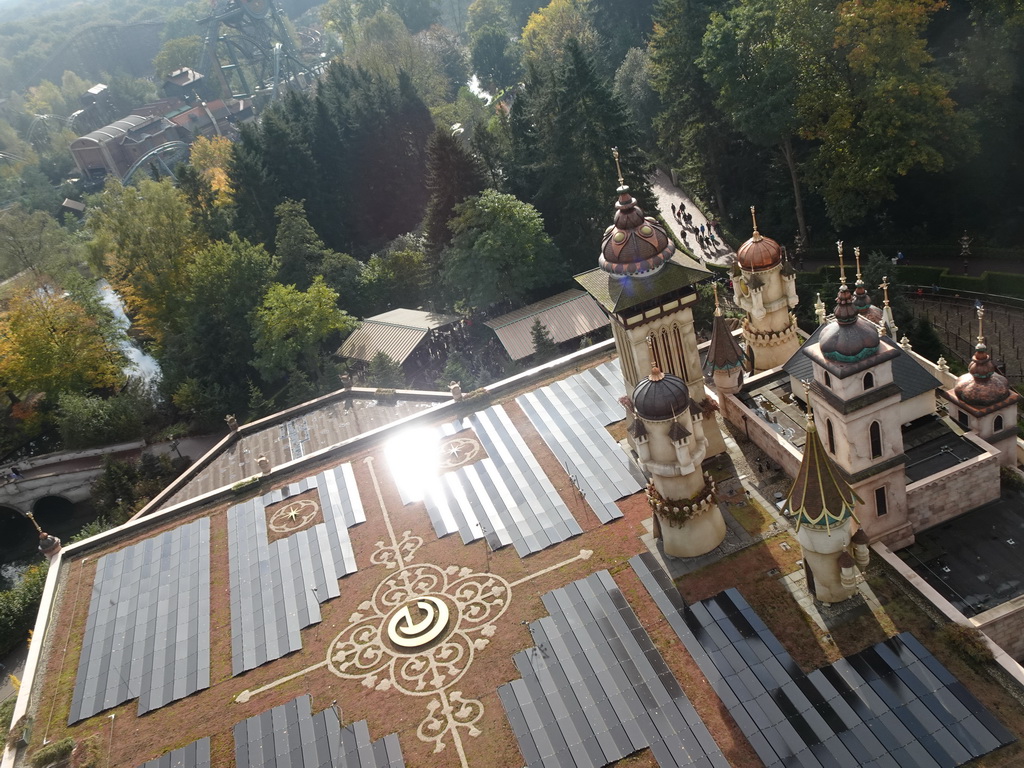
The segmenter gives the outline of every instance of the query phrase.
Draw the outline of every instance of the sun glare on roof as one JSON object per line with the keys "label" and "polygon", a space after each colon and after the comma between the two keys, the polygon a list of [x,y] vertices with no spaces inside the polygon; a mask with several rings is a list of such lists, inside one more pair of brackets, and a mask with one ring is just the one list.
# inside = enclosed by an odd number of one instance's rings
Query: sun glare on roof
{"label": "sun glare on roof", "polygon": [[385,455],[399,491],[404,503],[423,500],[427,489],[436,483],[439,472],[438,435],[433,429],[407,429],[385,444]]}

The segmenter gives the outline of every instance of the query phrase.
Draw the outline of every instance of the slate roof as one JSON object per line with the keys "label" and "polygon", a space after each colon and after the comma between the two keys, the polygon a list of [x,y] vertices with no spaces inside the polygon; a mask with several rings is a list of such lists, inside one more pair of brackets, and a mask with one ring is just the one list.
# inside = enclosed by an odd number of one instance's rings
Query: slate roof
{"label": "slate roof", "polygon": [[745,355],[735,338],[726,326],[725,318],[717,313],[714,318],[710,343],[704,364],[705,368],[710,367],[714,370],[730,370],[743,364]]}
{"label": "slate roof", "polygon": [[642,276],[624,276],[612,275],[598,268],[575,276],[575,280],[610,313],[622,312],[699,282],[710,276],[710,272],[689,258],[678,252],[656,272]]}
{"label": "slate roof", "polygon": [[[901,391],[901,401],[907,400],[940,386],[940,382],[900,347],[896,347],[899,354],[892,359],[893,379]],[[827,324],[816,329],[800,348],[783,366],[787,374],[801,381],[813,379],[813,364],[805,351],[818,342],[820,334]]]}

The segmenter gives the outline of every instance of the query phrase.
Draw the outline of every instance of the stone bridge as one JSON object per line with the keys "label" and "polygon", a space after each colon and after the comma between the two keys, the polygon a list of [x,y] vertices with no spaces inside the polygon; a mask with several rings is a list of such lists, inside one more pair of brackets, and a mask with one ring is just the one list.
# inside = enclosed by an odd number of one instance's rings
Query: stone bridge
{"label": "stone bridge", "polygon": [[[72,503],[83,501],[89,497],[91,484],[101,474],[105,457],[124,458],[138,454],[145,444],[142,440],[86,450],[61,452],[38,456],[10,464],[0,465],[0,510],[5,508],[23,515],[29,512],[35,512],[41,501],[54,499]],[[12,467],[16,468],[19,478],[12,474]]]}

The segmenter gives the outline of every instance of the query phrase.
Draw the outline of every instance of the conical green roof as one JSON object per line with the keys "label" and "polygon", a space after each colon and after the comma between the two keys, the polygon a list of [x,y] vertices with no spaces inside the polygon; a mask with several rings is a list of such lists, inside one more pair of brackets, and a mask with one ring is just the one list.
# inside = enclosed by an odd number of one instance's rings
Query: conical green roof
{"label": "conical green roof", "polygon": [[808,415],[807,436],[801,465],[785,502],[785,509],[796,517],[796,530],[805,525],[830,529],[843,523],[851,518],[856,519],[854,512],[855,504],[861,501],[847,482],[840,477],[838,469],[827,453],[814,424],[813,417]]}

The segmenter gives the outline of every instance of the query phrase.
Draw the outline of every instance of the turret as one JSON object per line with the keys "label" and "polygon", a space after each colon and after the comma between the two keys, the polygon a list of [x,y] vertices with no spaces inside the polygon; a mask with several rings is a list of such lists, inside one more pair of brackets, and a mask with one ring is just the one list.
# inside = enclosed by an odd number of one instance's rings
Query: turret
{"label": "turret", "polygon": [[715,310],[711,338],[704,364],[705,370],[711,369],[717,391],[723,395],[738,392],[742,384],[743,368],[746,357],[732,333],[727,327],[721,308],[716,285],[714,285]]}

